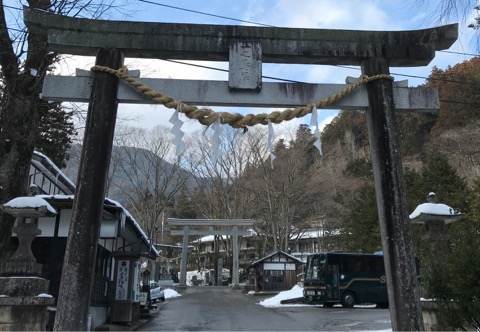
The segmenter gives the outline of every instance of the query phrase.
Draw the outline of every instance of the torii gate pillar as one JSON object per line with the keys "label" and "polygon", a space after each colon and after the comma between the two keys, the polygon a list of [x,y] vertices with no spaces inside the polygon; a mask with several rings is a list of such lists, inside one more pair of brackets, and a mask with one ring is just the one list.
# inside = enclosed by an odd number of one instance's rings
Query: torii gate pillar
{"label": "torii gate pillar", "polygon": [[[381,80],[368,83],[367,89],[370,106],[366,113],[375,187],[378,214],[384,257],[389,303],[392,325],[397,330],[423,330],[423,325],[417,281],[417,276],[414,258],[413,244],[408,234],[408,219],[407,203],[402,172],[402,166],[397,138],[395,132],[396,128],[395,114],[393,104],[393,85],[391,80]],[[362,62],[362,70],[364,75],[383,74],[389,74],[389,67],[387,61],[381,58],[373,58]]]}
{"label": "torii gate pillar", "polygon": [[188,252],[189,227],[185,226],[183,229],[183,234],[182,251],[181,256],[180,271],[180,275],[179,286],[181,287],[185,287],[187,286],[186,281],[187,274]]}

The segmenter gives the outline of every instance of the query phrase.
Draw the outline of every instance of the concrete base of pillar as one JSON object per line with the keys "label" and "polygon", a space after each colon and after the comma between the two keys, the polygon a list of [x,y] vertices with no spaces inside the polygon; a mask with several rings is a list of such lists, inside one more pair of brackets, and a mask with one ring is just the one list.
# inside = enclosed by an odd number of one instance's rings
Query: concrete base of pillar
{"label": "concrete base of pillar", "polygon": [[438,305],[435,301],[422,301],[421,304],[424,327],[425,331],[433,331],[452,330],[452,327],[442,324],[442,320],[440,319],[440,315]]}
{"label": "concrete base of pillar", "polygon": [[33,331],[41,331],[46,330],[48,319],[47,307],[55,304],[54,298],[48,295],[42,295],[48,292],[49,281],[39,277],[0,277],[0,331],[10,331],[14,330]]}
{"label": "concrete base of pillar", "polygon": [[0,297],[0,331],[45,331],[48,320],[48,316],[47,307],[54,304],[54,298],[34,297]]}

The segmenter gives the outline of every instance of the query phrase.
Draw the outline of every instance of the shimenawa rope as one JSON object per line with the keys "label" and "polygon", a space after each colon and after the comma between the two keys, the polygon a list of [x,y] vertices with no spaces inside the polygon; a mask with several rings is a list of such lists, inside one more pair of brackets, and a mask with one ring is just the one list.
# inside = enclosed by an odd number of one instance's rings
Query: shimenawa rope
{"label": "shimenawa rope", "polygon": [[276,124],[296,118],[302,117],[312,112],[313,107],[319,108],[323,108],[334,104],[363,85],[376,80],[385,79],[393,80],[392,76],[385,74],[379,74],[371,76],[361,76],[356,82],[347,85],[340,91],[324,99],[307,104],[307,105],[281,111],[275,111],[268,114],[264,113],[258,114],[249,114],[243,115],[238,113],[220,112],[216,112],[209,108],[201,108],[181,102],[150,87],[136,78],[129,76],[127,68],[123,67],[117,70],[104,66],[94,65],[90,71],[103,72],[111,74],[126,82],[131,87],[138,92],[144,95],[155,103],[160,104],[168,108],[178,110],[189,118],[197,120],[204,125],[209,126],[220,118],[220,123],[227,124],[235,128],[243,128],[260,124],[267,125],[269,121]]}

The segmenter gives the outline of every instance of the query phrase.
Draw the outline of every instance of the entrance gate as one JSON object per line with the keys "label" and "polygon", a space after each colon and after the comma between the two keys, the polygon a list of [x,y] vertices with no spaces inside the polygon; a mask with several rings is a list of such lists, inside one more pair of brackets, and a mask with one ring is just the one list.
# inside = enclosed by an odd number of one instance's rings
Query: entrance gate
{"label": "entrance gate", "polygon": [[[110,68],[110,72],[96,72],[86,77],[51,77],[46,79],[43,94],[44,98],[52,100],[89,102],[88,112],[71,226],[64,263],[55,329],[80,330],[86,328],[89,298],[87,294],[92,285],[93,265],[98,237],[106,177],[111,151],[118,102],[151,104],[151,100],[120,83],[118,77],[125,78],[121,71],[124,56],[147,58],[229,61],[229,82],[209,81],[142,79],[151,86],[176,99],[153,93],[140,86],[136,89],[154,97],[154,101],[169,107],[179,106],[176,100],[197,105],[220,105],[286,107],[311,104],[343,89],[344,85],[326,84],[270,83],[261,81],[261,62],[281,63],[344,65],[360,65],[363,74],[376,79],[364,80],[367,86],[329,104],[327,108],[362,109],[366,111],[379,219],[385,263],[392,326],[394,330],[423,330],[412,245],[407,233],[408,217],[399,150],[395,129],[395,109],[429,111],[438,109],[438,97],[435,90],[423,88],[408,88],[396,86],[388,76],[390,66],[420,66],[428,64],[433,58],[436,50],[449,48],[457,38],[458,25],[448,25],[430,29],[411,31],[359,31],[280,28],[239,26],[100,21],[59,16],[26,8],[24,12],[26,24],[31,32],[47,34],[49,49],[59,53],[96,56],[96,68]],[[225,113],[217,114],[204,109],[193,111],[190,106],[188,116],[204,124],[210,124],[218,120],[236,127],[272,122],[276,123],[309,113],[308,106],[292,116],[293,112],[244,116]]]}
{"label": "entrance gate", "polygon": [[[227,235],[232,236],[232,251],[233,261],[231,275],[233,287],[239,287],[239,246],[238,237],[244,235],[249,235],[248,230],[253,227],[255,221],[248,219],[183,219],[169,218],[167,222],[167,226],[170,230],[171,235],[183,235],[180,271],[180,286],[186,286],[186,280],[188,256],[188,250],[189,236],[221,235]],[[221,274],[221,270],[218,272]]]}

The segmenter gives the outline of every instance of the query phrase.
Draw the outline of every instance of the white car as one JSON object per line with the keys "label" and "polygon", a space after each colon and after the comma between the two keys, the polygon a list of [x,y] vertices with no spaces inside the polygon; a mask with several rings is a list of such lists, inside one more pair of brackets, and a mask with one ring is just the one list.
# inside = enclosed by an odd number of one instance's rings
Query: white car
{"label": "white car", "polygon": [[165,297],[163,288],[159,286],[157,282],[153,281],[151,281],[150,284],[150,301],[153,303],[155,303],[159,301],[165,301]]}

